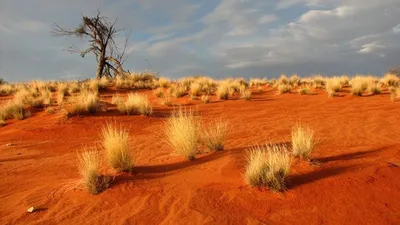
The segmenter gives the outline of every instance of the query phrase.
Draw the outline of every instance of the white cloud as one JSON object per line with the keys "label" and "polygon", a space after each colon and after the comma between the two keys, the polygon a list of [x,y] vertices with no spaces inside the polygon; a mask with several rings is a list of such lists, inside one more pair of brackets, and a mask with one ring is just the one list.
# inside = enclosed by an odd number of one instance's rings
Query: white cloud
{"label": "white cloud", "polygon": [[270,23],[275,21],[278,20],[278,17],[274,15],[266,15],[262,16],[259,20],[259,23],[262,24]]}
{"label": "white cloud", "polygon": [[385,46],[381,45],[380,44],[376,42],[372,42],[372,43],[362,45],[361,49],[357,52],[362,53],[374,53],[379,50],[385,48]]}

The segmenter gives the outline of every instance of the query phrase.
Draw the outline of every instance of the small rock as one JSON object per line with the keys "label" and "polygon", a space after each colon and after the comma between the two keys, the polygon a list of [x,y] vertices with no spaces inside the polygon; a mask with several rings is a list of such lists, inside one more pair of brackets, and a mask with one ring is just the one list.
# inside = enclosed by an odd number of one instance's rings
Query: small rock
{"label": "small rock", "polygon": [[36,211],[38,209],[36,208],[32,206],[33,207],[30,207],[27,211],[27,212],[32,213]]}
{"label": "small rock", "polygon": [[11,143],[9,143],[5,145],[8,147],[14,145]]}

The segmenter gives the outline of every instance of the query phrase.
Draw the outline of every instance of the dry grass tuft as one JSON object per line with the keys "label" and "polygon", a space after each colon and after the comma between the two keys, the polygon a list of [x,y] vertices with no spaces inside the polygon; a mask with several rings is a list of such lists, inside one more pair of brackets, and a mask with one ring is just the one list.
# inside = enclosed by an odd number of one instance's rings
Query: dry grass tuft
{"label": "dry grass tuft", "polygon": [[183,156],[189,160],[194,160],[196,155],[197,149],[199,123],[194,114],[193,111],[180,108],[179,110],[173,112],[171,116],[167,120],[165,124],[165,140],[172,148],[174,152],[179,155]]}
{"label": "dry grass tuft", "polygon": [[274,191],[280,191],[285,189],[285,180],[289,173],[291,164],[291,159],[286,146],[282,145],[268,145],[264,146],[255,146],[251,148],[249,153],[247,157],[247,164],[245,170],[244,176],[247,183],[254,187],[268,187]]}
{"label": "dry grass tuft", "polygon": [[291,138],[293,155],[296,156],[307,159],[309,159],[309,156],[316,146],[317,143],[315,138],[314,133],[308,126],[302,125],[301,123],[297,123],[292,129],[291,134]]}
{"label": "dry grass tuft", "polygon": [[201,100],[204,104],[208,104],[210,102],[209,97],[208,95],[203,95],[201,96]]}
{"label": "dry grass tuft", "polygon": [[162,98],[166,95],[165,94],[162,88],[158,88],[153,91],[157,98]]}
{"label": "dry grass tuft", "polygon": [[82,182],[89,192],[93,194],[97,194],[107,189],[110,185],[110,181],[109,177],[103,176],[99,173],[101,165],[101,160],[100,153],[95,149],[88,150],[86,149],[82,152],[77,155],[78,160],[77,166],[82,178]]}
{"label": "dry grass tuft", "polygon": [[31,116],[31,112],[25,108],[24,104],[16,100],[12,101],[10,101],[3,106],[0,107],[0,120],[14,119],[21,120]]}
{"label": "dry grass tuft", "polygon": [[115,102],[119,111],[128,115],[131,115],[135,113],[148,116],[152,115],[153,111],[152,107],[149,103],[147,96],[142,96],[137,94],[129,93],[127,97],[126,101],[124,101],[117,96],[113,96],[113,102]]}
{"label": "dry grass tuft", "polygon": [[230,92],[230,89],[228,85],[224,84],[220,84],[217,89],[216,94],[219,100],[227,100],[229,96]]}
{"label": "dry grass tuft", "polygon": [[303,86],[305,87],[298,88],[300,89],[298,90],[301,95],[306,95],[311,94],[311,88],[307,86]]}
{"label": "dry grass tuft", "polygon": [[240,98],[246,100],[251,100],[252,96],[252,92],[251,89],[247,89],[245,86],[241,86],[240,89]]}
{"label": "dry grass tuft", "polygon": [[224,144],[228,134],[228,122],[226,121],[221,118],[214,120],[211,122],[205,127],[203,129],[201,133],[201,138],[202,142],[207,148],[211,150],[220,151],[224,149]]}
{"label": "dry grass tuft", "polygon": [[118,126],[114,124],[107,123],[101,130],[102,138],[102,143],[105,150],[107,159],[110,166],[120,172],[120,171],[131,172],[135,164],[134,159],[133,153],[131,151],[131,147],[129,141],[129,135],[128,130],[122,127],[123,126]]}
{"label": "dry grass tuft", "polygon": [[[278,87],[278,92],[279,94],[290,93],[292,88],[289,84],[279,84]],[[284,80],[284,78],[282,82],[286,81]]]}
{"label": "dry grass tuft", "polygon": [[98,99],[97,95],[91,92],[85,91],[79,94],[79,95],[72,98],[72,109],[71,107],[70,112],[73,116],[74,115],[85,113],[94,113],[97,111],[98,105]]}

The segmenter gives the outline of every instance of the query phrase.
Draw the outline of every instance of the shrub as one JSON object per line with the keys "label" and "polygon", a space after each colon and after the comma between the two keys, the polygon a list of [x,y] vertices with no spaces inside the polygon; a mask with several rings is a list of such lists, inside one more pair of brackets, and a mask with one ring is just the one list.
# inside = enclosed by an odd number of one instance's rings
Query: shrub
{"label": "shrub", "polygon": [[119,111],[128,115],[132,115],[132,114],[136,113],[148,116],[152,115],[153,109],[152,111],[152,106],[150,105],[148,101],[147,96],[142,96],[137,94],[129,93],[126,101],[122,101],[118,100],[117,105],[117,107]]}
{"label": "shrub", "polygon": [[251,100],[252,94],[252,93],[251,89],[246,89],[246,87],[245,86],[241,86],[240,91],[240,98],[246,100]]}
{"label": "shrub", "polygon": [[392,73],[387,73],[382,79],[382,81],[386,86],[391,87],[396,87],[400,86],[400,78],[394,74]]}
{"label": "shrub", "polygon": [[19,102],[14,100],[7,103],[3,106],[0,109],[0,118],[1,120],[14,119],[22,120],[26,118],[31,116],[31,115],[30,111],[26,109],[23,103]]}
{"label": "shrub", "polygon": [[163,96],[165,97],[161,98],[161,104],[164,105],[168,106],[169,107],[173,106],[171,99],[169,96]]}
{"label": "shrub", "polygon": [[208,95],[202,95],[201,97],[201,101],[205,104],[206,104],[210,102],[209,97]]}
{"label": "shrub", "polygon": [[192,83],[190,86],[190,92],[191,96],[198,96],[200,95],[201,85],[199,83],[195,82],[196,83]]}
{"label": "shrub", "polygon": [[306,87],[302,87],[299,89],[299,93],[302,95],[307,95],[311,93],[311,89],[309,87],[305,86]]}
{"label": "shrub", "polygon": [[0,87],[0,95],[11,95],[9,94],[13,93],[13,87],[11,85],[7,84],[1,84]]}
{"label": "shrub", "polygon": [[367,91],[368,93],[373,94],[381,94],[382,92],[381,86],[377,83],[379,82],[375,82],[371,81],[369,83],[368,81]]}
{"label": "shrub", "polygon": [[80,174],[82,178],[82,182],[89,192],[93,194],[97,194],[107,189],[110,185],[110,179],[105,176],[101,176],[99,173],[101,163],[100,154],[97,150],[93,149],[94,150],[86,150],[86,148],[84,152],[78,153],[77,160],[78,161],[77,166]]}
{"label": "shrub", "polygon": [[217,89],[216,94],[218,98],[218,99],[223,100],[229,99],[228,98],[230,90],[229,86],[228,86],[225,84],[220,84]]}
{"label": "shrub", "polygon": [[166,78],[162,77],[161,76],[158,80],[158,83],[160,87],[164,88],[168,88],[170,85],[170,80]]}
{"label": "shrub", "polygon": [[297,123],[292,129],[291,134],[291,138],[293,155],[296,156],[307,159],[309,159],[309,156],[314,149],[316,145],[316,141],[314,136],[314,132],[307,126],[301,125],[303,124]]}
{"label": "shrub", "polygon": [[325,80],[326,84],[326,91],[327,91],[329,96],[334,96],[331,94],[328,93],[333,93],[340,92],[342,89],[342,83],[340,78],[338,77],[331,77],[333,78],[328,78]]}
{"label": "shrub", "polygon": [[154,92],[157,98],[161,98],[164,97],[165,93],[164,95],[164,92],[162,88],[158,88],[154,90]]}
{"label": "shrub", "polygon": [[97,111],[98,103],[97,95],[93,93],[86,91],[79,93],[81,94],[73,98],[72,106],[71,111],[70,113],[74,115],[84,113],[94,113]]}
{"label": "shrub", "polygon": [[284,84],[279,84],[278,87],[278,92],[279,94],[290,93],[292,88],[290,85]]}
{"label": "shrub", "polygon": [[135,163],[133,159],[134,159],[129,141],[129,134],[127,130],[121,126],[118,127],[114,124],[107,123],[101,130],[102,134],[102,143],[105,150],[107,159],[110,166],[118,171],[122,171],[131,172]]}
{"label": "shrub", "polygon": [[179,110],[173,112],[171,116],[167,120],[165,124],[165,140],[172,148],[174,152],[179,155],[183,156],[189,160],[194,160],[197,150],[198,132],[199,124],[192,111],[180,108]]}
{"label": "shrub", "polygon": [[202,132],[202,141],[205,146],[207,146],[208,149],[213,150],[220,151],[224,149],[224,144],[227,137],[228,131],[228,122],[220,118],[209,123],[207,127],[203,128]]}
{"label": "shrub", "polygon": [[282,145],[267,145],[263,146],[255,146],[251,148],[249,153],[247,157],[247,162],[244,175],[246,182],[250,185],[254,187],[268,187],[274,191],[280,191],[285,189],[285,180],[289,173],[291,164],[291,160],[286,146]]}
{"label": "shrub", "polygon": [[183,97],[186,93],[186,91],[184,87],[185,86],[177,85],[171,85],[170,90],[169,88],[169,93],[176,97],[177,98]]}

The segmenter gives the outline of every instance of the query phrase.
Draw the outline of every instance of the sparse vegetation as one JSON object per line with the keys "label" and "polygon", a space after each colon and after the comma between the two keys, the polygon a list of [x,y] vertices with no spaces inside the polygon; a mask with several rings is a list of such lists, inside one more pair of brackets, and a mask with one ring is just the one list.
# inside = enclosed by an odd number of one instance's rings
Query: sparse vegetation
{"label": "sparse vegetation", "polygon": [[77,115],[87,113],[94,113],[97,111],[98,105],[98,96],[91,92],[85,91],[86,92],[81,92],[79,95],[72,98],[72,105],[69,112],[72,115]]}
{"label": "sparse vegetation", "polygon": [[147,98],[147,96],[142,96],[136,93],[135,94],[131,93],[129,93],[125,102],[123,99],[118,96],[114,96],[113,98],[113,102],[118,105],[117,106],[118,110],[123,113],[129,115],[136,113],[143,115],[149,116],[152,115],[153,111],[152,107],[149,102]]}
{"label": "sparse vegetation", "polygon": [[129,134],[127,129],[121,126],[117,126],[116,124],[107,123],[101,130],[102,138],[102,143],[106,153],[107,160],[110,166],[118,171],[131,172],[135,164],[134,160],[134,156],[132,152],[129,138]]}
{"label": "sparse vegetation", "polygon": [[110,181],[109,177],[104,176],[100,175],[101,160],[100,153],[95,149],[89,149],[91,150],[84,149],[84,151],[78,154],[77,158],[78,160],[77,166],[82,179],[82,183],[90,193],[94,194],[98,194],[106,189],[110,186]]}
{"label": "sparse vegetation", "polygon": [[187,110],[188,109],[179,108],[179,110],[174,111],[172,115],[168,118],[165,124],[165,140],[171,147],[176,154],[183,156],[189,160],[194,160],[197,152],[197,146],[199,127],[199,122],[191,109]]}
{"label": "sparse vegetation", "polygon": [[208,95],[202,95],[201,97],[201,101],[205,104],[206,104],[210,102],[209,97]]}
{"label": "sparse vegetation", "polygon": [[248,154],[244,176],[247,183],[254,187],[267,187],[274,191],[280,191],[285,189],[286,179],[289,173],[291,164],[291,159],[286,146],[282,145],[272,145],[268,144],[264,146],[255,146],[251,148]]}
{"label": "sparse vegetation", "polygon": [[228,134],[228,122],[225,120],[221,118],[212,121],[205,127],[203,128],[201,133],[202,138],[201,138],[203,143],[207,148],[211,150],[220,151],[224,149],[224,144]]}
{"label": "sparse vegetation", "polygon": [[314,132],[309,127],[304,125],[300,123],[297,123],[292,129],[291,134],[291,138],[293,155],[296,156],[307,159],[309,159],[309,157],[316,145],[316,140],[314,134]]}

